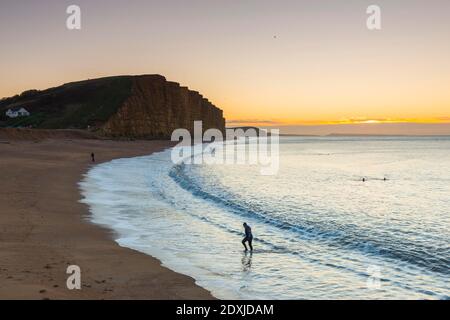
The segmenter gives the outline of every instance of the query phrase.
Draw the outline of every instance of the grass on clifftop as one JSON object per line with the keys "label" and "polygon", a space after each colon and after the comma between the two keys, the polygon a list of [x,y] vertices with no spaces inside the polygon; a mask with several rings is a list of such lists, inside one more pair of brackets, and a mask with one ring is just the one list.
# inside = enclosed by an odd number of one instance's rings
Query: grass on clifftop
{"label": "grass on clifftop", "polygon": [[41,91],[36,91],[32,93],[3,100],[0,106],[0,111],[4,114],[9,108],[18,107],[25,107],[31,114],[31,116],[11,119],[2,122],[2,126],[7,127],[24,127],[31,126],[36,128],[55,129],[66,129],[71,128],[80,129],[84,129],[90,126],[98,126],[106,122],[115,113],[125,100],[131,93],[132,81],[131,77],[114,77],[71,83],[62,86]]}

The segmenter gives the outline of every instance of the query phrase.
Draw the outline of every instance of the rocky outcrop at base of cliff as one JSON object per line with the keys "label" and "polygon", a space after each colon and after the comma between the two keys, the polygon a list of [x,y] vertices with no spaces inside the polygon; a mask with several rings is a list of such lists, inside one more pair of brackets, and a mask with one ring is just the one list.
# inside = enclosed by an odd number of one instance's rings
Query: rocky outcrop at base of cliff
{"label": "rocky outcrop at base of cliff", "polygon": [[167,81],[163,76],[155,75],[133,76],[131,93],[118,110],[102,127],[102,131],[107,135],[112,136],[122,136],[145,138],[169,138],[174,130],[178,128],[185,128],[193,132],[194,121],[202,121],[204,130],[211,128],[217,128],[223,132],[225,128],[225,121],[222,110],[216,107],[200,94],[176,83]]}

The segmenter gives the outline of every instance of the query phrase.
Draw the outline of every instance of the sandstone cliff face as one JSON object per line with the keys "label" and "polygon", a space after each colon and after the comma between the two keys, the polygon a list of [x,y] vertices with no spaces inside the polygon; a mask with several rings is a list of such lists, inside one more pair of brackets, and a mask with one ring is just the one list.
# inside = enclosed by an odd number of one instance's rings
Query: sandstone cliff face
{"label": "sandstone cliff face", "polygon": [[170,138],[173,131],[178,128],[187,128],[192,134],[193,130],[194,121],[201,120],[203,123],[203,131],[213,127],[224,131],[225,127],[225,120],[223,117],[223,112],[212,104],[200,94],[185,87],[181,87],[178,83],[166,81],[163,76],[155,75],[146,75],[142,76],[137,76],[132,78],[132,86],[130,95],[119,108],[117,112],[113,115],[103,124],[101,129],[103,133],[110,136],[144,138]]}

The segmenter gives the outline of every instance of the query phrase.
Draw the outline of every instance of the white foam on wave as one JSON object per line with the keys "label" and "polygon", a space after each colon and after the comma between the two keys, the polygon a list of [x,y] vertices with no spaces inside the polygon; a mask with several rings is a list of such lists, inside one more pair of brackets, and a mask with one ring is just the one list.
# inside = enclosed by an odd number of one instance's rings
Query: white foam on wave
{"label": "white foam on wave", "polygon": [[[234,243],[236,239],[231,239],[227,233],[211,227],[207,222],[185,213],[182,208],[189,200],[201,207],[200,203],[169,178],[168,173],[172,165],[169,150],[150,156],[115,160],[97,166],[90,170],[80,184],[83,197],[82,202],[89,205],[91,213],[91,222],[107,227],[115,231],[117,241],[119,245],[140,251],[160,259],[163,265],[177,272],[194,277],[199,285],[209,289],[217,298],[230,298],[243,299],[248,298],[240,292],[240,284],[235,281],[224,281],[216,275],[225,272],[217,264],[223,249],[213,244],[215,237],[220,236],[223,244],[230,244],[230,240]],[[231,250],[235,256],[240,257],[240,251],[235,248]],[[212,259],[215,263],[204,263]]]}

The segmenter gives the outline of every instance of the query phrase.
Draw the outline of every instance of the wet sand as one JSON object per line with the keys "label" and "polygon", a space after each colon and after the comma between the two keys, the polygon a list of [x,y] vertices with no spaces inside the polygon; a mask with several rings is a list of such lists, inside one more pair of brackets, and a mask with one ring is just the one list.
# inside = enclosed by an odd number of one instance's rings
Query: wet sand
{"label": "wet sand", "polygon": [[[95,152],[97,163],[119,158],[146,155],[170,146],[168,141],[120,141],[60,138],[32,141],[0,136],[0,166],[1,170],[0,191],[0,299],[213,299],[208,291],[196,285],[193,279],[162,267],[157,259],[130,249],[121,247],[115,243],[111,232],[88,222],[89,211],[86,205],[79,203],[81,196],[77,185],[91,165],[90,153]],[[68,265],[78,265],[81,269],[82,290],[68,290],[66,286],[67,275],[66,270]]]}

